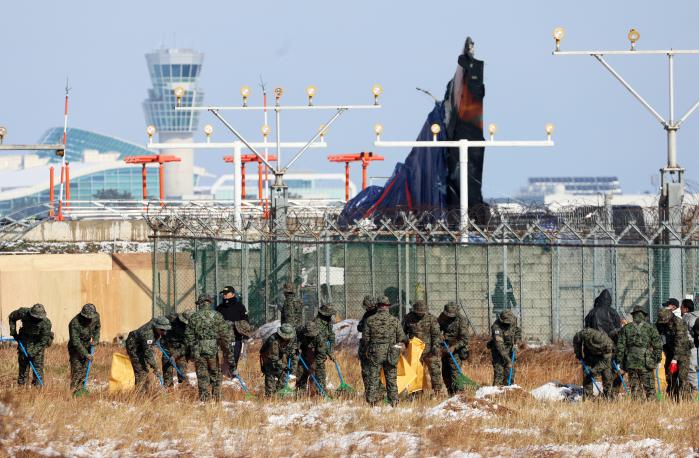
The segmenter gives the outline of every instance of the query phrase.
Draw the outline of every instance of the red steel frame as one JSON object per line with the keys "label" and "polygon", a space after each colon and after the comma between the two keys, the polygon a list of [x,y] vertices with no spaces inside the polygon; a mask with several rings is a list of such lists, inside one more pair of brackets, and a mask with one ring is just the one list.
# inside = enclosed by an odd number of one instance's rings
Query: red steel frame
{"label": "red steel frame", "polygon": [[367,183],[367,178],[366,174],[369,163],[373,161],[384,161],[384,156],[376,155],[372,152],[360,152],[362,153],[348,154],[343,154],[329,155],[328,158],[329,162],[345,163],[345,200],[349,200],[350,165],[351,162],[362,162],[362,190],[366,189]]}
{"label": "red steel frame", "polygon": [[147,200],[147,180],[146,165],[150,163],[159,163],[159,198],[162,206],[164,199],[164,164],[171,162],[180,162],[182,158],[172,155],[143,155],[141,156],[129,156],[124,158],[124,161],[128,164],[142,164],[142,183],[143,199]]}
{"label": "red steel frame", "polygon": [[[256,154],[246,154],[241,156],[241,179],[242,199],[246,199],[246,164],[256,162],[258,165],[258,200],[263,201],[263,182],[262,178],[263,170],[263,162]],[[234,163],[234,156],[228,155],[222,159],[227,163]],[[276,155],[268,155],[268,161],[276,161],[277,159]],[[264,166],[266,174],[267,166]]]}

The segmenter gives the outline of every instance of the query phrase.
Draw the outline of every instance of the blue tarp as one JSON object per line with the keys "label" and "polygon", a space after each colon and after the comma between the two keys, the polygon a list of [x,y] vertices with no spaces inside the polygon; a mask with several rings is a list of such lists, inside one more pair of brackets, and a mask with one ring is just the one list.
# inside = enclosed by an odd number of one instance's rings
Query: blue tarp
{"label": "blue tarp", "polygon": [[[448,170],[445,159],[446,148],[434,148],[414,147],[406,158],[405,163],[398,163],[395,168],[391,177],[384,186],[371,186],[362,191],[347,203],[340,216],[340,222],[347,225],[364,218],[376,219],[385,216],[390,217],[400,211],[428,211],[435,215],[446,211],[446,191]],[[443,102],[437,102],[434,108],[429,114],[417,138],[420,141],[429,141],[433,139],[431,124],[439,124],[442,130],[438,135],[438,140],[446,140],[446,129],[444,123],[444,109]]]}

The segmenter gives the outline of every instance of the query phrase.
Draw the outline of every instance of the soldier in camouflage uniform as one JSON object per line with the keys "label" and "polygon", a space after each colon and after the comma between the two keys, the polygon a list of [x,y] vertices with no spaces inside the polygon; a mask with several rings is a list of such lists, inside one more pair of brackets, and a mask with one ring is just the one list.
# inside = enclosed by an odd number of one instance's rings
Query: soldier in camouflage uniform
{"label": "soldier in camouflage uniform", "polygon": [[402,349],[401,344],[406,339],[399,320],[390,314],[388,301],[379,301],[377,313],[368,318],[363,333],[363,338],[365,342],[366,352],[365,357],[369,364],[368,383],[365,387],[365,397],[368,403],[375,405],[382,399],[381,390],[380,372],[382,368],[385,376],[388,400],[393,407],[398,404],[397,376],[397,367]]}
{"label": "soldier in camouflage uniform", "polygon": [[91,354],[91,347],[99,343],[101,326],[100,317],[94,305],[89,303],[83,306],[80,312],[69,322],[69,336],[68,349],[71,374],[70,383],[71,389],[75,392],[79,390],[84,382],[88,364],[93,358]]}
{"label": "soldier in camouflage uniform", "polygon": [[202,294],[197,301],[198,310],[189,318],[185,333],[185,344],[190,350],[195,363],[200,401],[206,401],[212,398],[216,401],[220,401],[222,377],[218,356],[219,348],[229,359],[229,364],[234,365],[232,352],[230,352],[230,345],[232,337],[231,328],[220,313],[211,308],[211,299],[210,295]]}
{"label": "soldier in camouflage uniform", "polygon": [[665,373],[667,381],[667,392],[674,400],[678,401],[681,397],[684,399],[691,399],[691,394],[690,385],[688,380],[689,372],[690,357],[693,346],[689,338],[687,331],[687,327],[683,320],[675,315],[668,309],[661,309],[658,313],[658,318],[656,324],[657,329],[663,340],[663,350],[665,354]]}
{"label": "soldier in camouflage uniform", "polygon": [[441,348],[443,339],[439,325],[436,318],[428,312],[428,309],[425,303],[421,301],[416,301],[413,305],[412,311],[404,317],[402,326],[406,337],[406,341],[414,337],[418,338],[425,343],[425,347],[420,358],[420,360],[429,372],[430,376],[432,389],[434,393],[440,393],[443,389],[441,367]]}
{"label": "soldier in camouflage uniform", "polygon": [[326,392],[326,370],[325,365],[328,358],[335,362],[332,352],[335,342],[335,336],[333,328],[332,318],[335,313],[334,307],[330,304],[324,304],[318,311],[317,317],[308,323],[301,332],[299,338],[299,345],[301,355],[308,366],[309,370],[304,367],[300,377],[298,379],[296,385],[297,390],[304,390],[311,373],[314,374],[316,379],[322,388],[323,392]]}
{"label": "soldier in camouflage uniform", "polygon": [[[185,342],[185,331],[193,312],[189,310],[184,312],[167,316],[171,326],[171,330],[161,339],[161,344],[163,348],[167,353],[169,360],[163,352],[161,363],[163,370],[163,378],[164,386],[170,387],[174,386],[173,373],[175,373],[180,384],[186,381],[182,374],[186,373],[187,364],[187,360],[192,358]],[[175,362],[176,368],[172,365],[171,360]]]}
{"label": "soldier in camouflage uniform", "polygon": [[584,390],[583,395],[584,399],[593,399],[594,390],[593,377],[598,387],[604,391],[600,395],[607,399],[611,398],[613,391],[613,383],[614,379],[611,366],[611,361],[614,348],[614,343],[605,332],[591,328],[585,328],[575,334],[573,340],[574,352],[577,359],[583,361],[589,370],[589,375],[583,368],[583,386]]}
{"label": "soldier in camouflage uniform", "polygon": [[130,331],[125,342],[127,352],[134,371],[136,387],[140,390],[145,391],[151,386],[148,377],[149,370],[152,370],[158,379],[162,382],[162,374],[159,369],[153,351],[153,347],[156,341],[162,337],[171,327],[167,318],[162,316],[154,318],[134,331]]}
{"label": "soldier in camouflage uniform", "polygon": [[303,326],[303,303],[295,296],[294,287],[292,283],[285,283],[283,286],[283,291],[285,299],[281,312],[281,324],[288,323],[292,325],[297,333],[300,331]]}
{"label": "soldier in camouflage uniform", "polygon": [[488,343],[488,347],[491,351],[494,376],[493,379],[493,386],[499,386],[506,385],[508,381],[510,370],[512,370],[512,376],[511,383],[514,383],[515,377],[515,370],[512,364],[512,356],[516,346],[521,342],[521,329],[517,325],[517,319],[513,312],[509,309],[500,312],[497,319],[491,327],[491,339]]}
{"label": "soldier in camouflage uniform", "polygon": [[[18,385],[25,385],[30,368],[29,361],[32,362],[42,381],[45,382],[44,371],[44,351],[53,341],[52,325],[46,314],[44,306],[40,304],[35,304],[31,308],[22,307],[10,313],[9,318],[10,335],[23,345],[28,355],[28,360],[18,345]],[[32,385],[36,386],[40,383],[32,372]],[[16,326],[16,321],[22,321],[22,326],[17,333]]]}
{"label": "soldier in camouflage uniform", "polygon": [[281,325],[277,332],[269,336],[263,344],[260,350],[260,363],[262,372],[265,378],[265,383],[264,394],[268,397],[276,393],[285,386],[287,376],[292,372],[288,367],[290,359],[292,368],[294,366],[297,354],[297,350],[296,333],[294,328],[289,322]]}
{"label": "soldier in camouflage uniform", "polygon": [[[375,314],[377,310],[377,302],[372,297],[367,295],[363,300],[363,305],[365,309],[365,312],[362,317],[357,326],[357,331],[363,334],[366,324],[367,319]],[[366,351],[365,341],[363,337],[359,339],[358,348],[358,355],[360,363],[361,375],[364,387],[367,387],[368,361],[365,356]],[[390,303],[388,297],[382,296],[378,302]]]}
{"label": "soldier in camouflage uniform", "polygon": [[634,320],[625,325],[619,333],[617,345],[617,355],[622,369],[627,375],[627,382],[634,397],[639,397],[642,393],[647,399],[651,399],[655,394],[654,371],[661,360],[662,350],[662,340],[655,327],[647,321],[648,312],[643,306],[635,306],[631,313]]}
{"label": "soldier in camouflage uniform", "polygon": [[453,355],[459,365],[469,357],[469,340],[467,330],[467,323],[465,318],[459,314],[457,304],[453,302],[448,302],[444,308],[437,321],[449,350],[442,345],[441,349],[442,353],[442,374],[444,382],[450,395],[463,390],[458,381],[459,370],[450,356],[449,352]]}

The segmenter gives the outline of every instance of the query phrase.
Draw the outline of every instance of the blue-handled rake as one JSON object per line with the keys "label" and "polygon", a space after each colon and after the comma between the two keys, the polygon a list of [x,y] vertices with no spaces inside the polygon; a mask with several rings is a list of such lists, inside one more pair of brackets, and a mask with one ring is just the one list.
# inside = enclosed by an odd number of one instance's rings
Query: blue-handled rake
{"label": "blue-handled rake", "polygon": [[309,366],[306,363],[302,356],[299,353],[299,360],[302,364],[306,370],[308,372],[314,383],[323,397],[328,398],[327,394],[325,392],[315,376],[310,370]]}
{"label": "blue-handled rake", "polygon": [[600,395],[604,394],[603,393],[602,389],[601,389],[596,380],[592,374],[589,368],[585,363],[582,358],[579,360],[582,365],[584,373],[589,376],[593,384],[597,390]]}
{"label": "blue-handled rake", "polygon": [[630,395],[630,391],[621,372],[621,370],[617,362],[613,360],[612,361],[612,366],[618,375],[621,381],[627,395]]}
{"label": "blue-handled rake", "polygon": [[[79,389],[75,391],[74,396],[81,396],[89,393],[87,386],[90,371],[91,371],[92,362],[92,358],[89,358],[86,373],[83,383],[83,386]],[[94,346],[90,346],[90,356],[93,357],[94,355]]]}
{"label": "blue-handled rake", "polygon": [[292,360],[289,356],[287,363],[287,369],[285,381],[285,386],[278,391],[279,396],[283,398],[289,397],[295,395],[295,391],[289,385],[290,378],[291,374],[291,366]]}
{"label": "blue-handled rake", "polygon": [[454,355],[449,349],[447,342],[443,341],[443,345],[447,352],[451,358],[458,372],[458,375],[456,379],[455,387],[457,390],[461,390],[467,386],[477,388],[481,387],[478,383],[466,376],[463,372],[460,364],[456,359]]}
{"label": "blue-handled rake", "polygon": [[15,341],[18,345],[25,357],[28,361],[31,368],[36,378],[39,383],[39,385],[43,387],[44,384],[42,379],[35,367],[28,354],[25,347],[19,339],[13,338],[0,338],[0,342],[4,341],[8,342],[11,341]]}

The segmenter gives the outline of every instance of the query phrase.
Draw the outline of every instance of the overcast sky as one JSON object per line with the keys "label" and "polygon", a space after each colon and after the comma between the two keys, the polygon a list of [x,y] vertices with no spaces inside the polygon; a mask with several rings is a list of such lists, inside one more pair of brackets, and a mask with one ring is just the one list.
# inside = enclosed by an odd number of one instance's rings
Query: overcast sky
{"label": "overcast sky", "polygon": [[[326,155],[373,150],[387,157],[385,163],[371,165],[370,176],[387,176],[409,151],[373,149],[373,123],[384,123],[384,139],[414,139],[432,105],[430,99],[414,90],[417,85],[442,95],[467,35],[474,37],[477,57],[485,61],[485,123],[497,122],[499,139],[544,139],[544,124],[555,122],[554,149],[502,149],[486,151],[484,179],[486,197],[513,196],[530,176],[617,175],[625,193],[652,191],[651,179],[666,162],[665,133],[655,119],[592,57],[553,57],[552,28],[561,25],[568,31],[562,49],[628,49],[627,32],[633,26],[640,31],[639,49],[699,49],[699,2],[692,0],[665,2],[457,1],[356,1],[344,2],[316,1],[139,1],[101,2],[77,0],[67,1],[4,2],[1,13],[0,125],[8,126],[10,142],[34,142],[48,127],[62,125],[63,89],[68,74],[72,88],[70,125],[111,135],[142,144],[146,142],[143,102],[150,83],[143,54],[161,46],[194,48],[206,53],[200,83],[206,94],[205,102],[213,104],[239,104],[239,87],[245,83],[253,88],[252,102],[262,101],[257,84],[261,73],[270,87],[284,86],[286,104],[305,103],[304,88],[311,83],[318,87],[317,103],[359,104],[371,102],[370,86],[378,81],[384,87],[383,110],[346,113],[328,134],[329,150],[310,150],[295,168],[300,171],[343,171],[341,164],[327,164]],[[666,57],[610,57],[610,61],[664,117],[669,112]],[[676,118],[699,99],[699,55],[676,57]],[[678,160],[687,170],[687,178],[699,181],[699,112],[686,122],[678,135]],[[286,140],[301,141],[311,136],[329,113],[290,113],[283,115],[283,135]],[[229,120],[251,138],[259,135],[261,113],[228,113]],[[217,174],[227,170],[221,158],[225,152],[197,152],[196,162]],[[200,124],[213,123],[215,141],[232,139],[208,114]],[[360,182],[359,167],[354,167],[353,180]]]}

